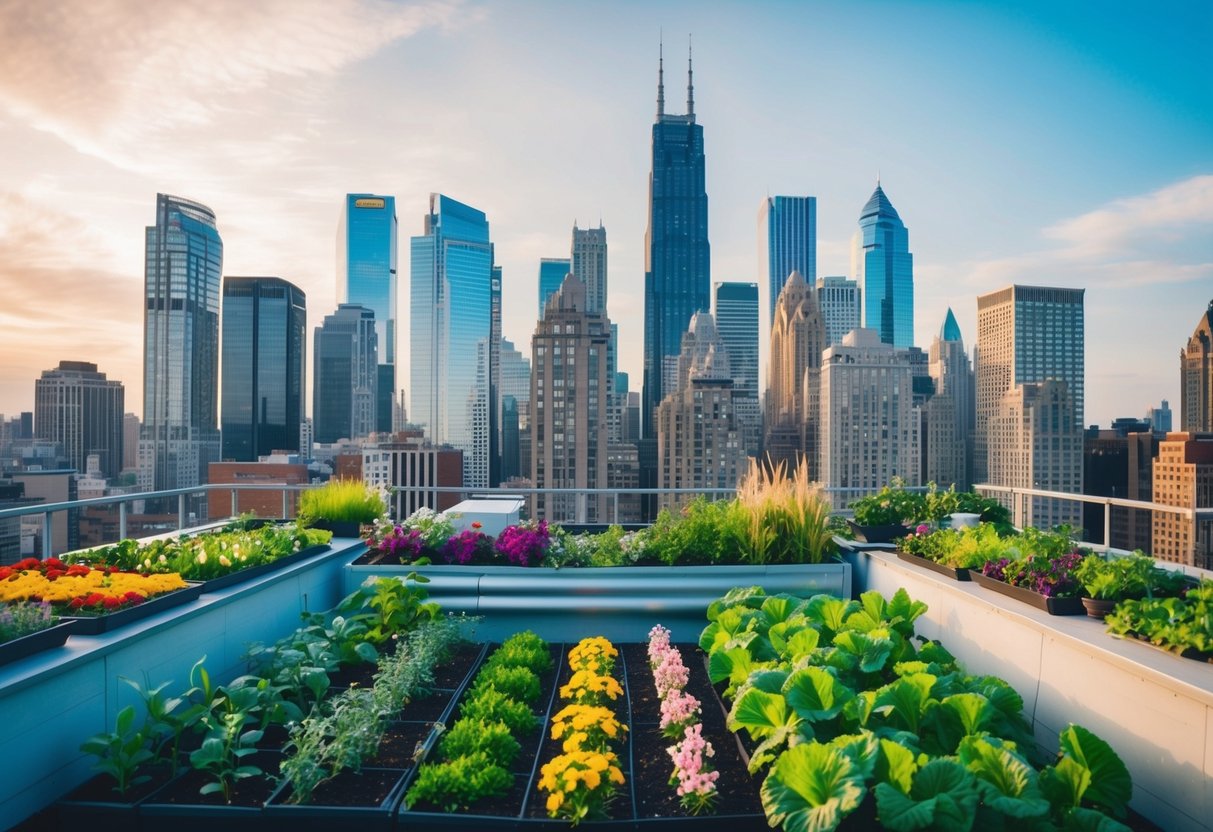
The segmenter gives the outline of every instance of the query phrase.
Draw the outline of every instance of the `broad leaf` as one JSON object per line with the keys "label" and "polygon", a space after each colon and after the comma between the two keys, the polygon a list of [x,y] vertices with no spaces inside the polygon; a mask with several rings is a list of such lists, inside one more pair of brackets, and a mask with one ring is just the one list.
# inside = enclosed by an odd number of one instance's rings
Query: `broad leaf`
{"label": "broad leaf", "polygon": [[843,818],[859,806],[865,794],[863,779],[857,776],[853,762],[837,749],[815,743],[805,743],[789,749],[776,762],[761,789],[762,802],[771,826],[781,826],[785,832],[827,832],[836,828]]}
{"label": "broad leaf", "polygon": [[762,614],[760,618],[760,626],[768,629],[774,625],[787,620],[804,606],[804,601],[786,594],[781,594],[774,596],[769,596],[762,604],[760,608]]}
{"label": "broad leaf", "polygon": [[1055,765],[1045,768],[1040,775],[1040,786],[1051,803],[1063,807],[1077,808],[1080,804],[1083,795],[1091,785],[1091,771],[1072,757],[1064,756]]}
{"label": "broad leaf", "polygon": [[716,619],[709,624],[700,635],[699,647],[710,654],[724,646],[728,642],[746,630],[755,613],[742,607],[733,607],[721,611]]}
{"label": "broad leaf", "polygon": [[827,745],[840,751],[850,758],[855,767],[856,773],[865,783],[873,777],[878,760],[880,747],[879,740],[875,734],[869,731],[864,731],[857,734],[841,735],[832,739]]}
{"label": "broad leaf", "polygon": [[1066,817],[1066,821],[1063,828],[1067,832],[1131,832],[1130,827],[1096,810],[1081,808],[1072,810]]}
{"label": "broad leaf", "polygon": [[749,688],[735,700],[729,714],[728,721],[728,729],[735,732],[744,727],[753,739],[761,739],[774,733],[782,728],[795,725],[799,720],[799,716],[789,708],[786,700],[782,695],[770,693],[756,688]]}
{"label": "broad leaf", "polygon": [[753,586],[749,587],[737,587],[730,590],[721,598],[711,602],[706,611],[706,616],[709,621],[716,621],[722,611],[741,605],[745,605],[755,599],[761,604],[761,599],[765,597],[765,592],[761,587]]}
{"label": "broad leaf", "polygon": [[972,827],[979,799],[974,777],[959,763],[950,759],[935,759],[923,766],[915,775],[908,796],[886,782],[876,785],[877,807],[881,822],[887,829],[906,832],[930,827],[945,832],[968,832]]}
{"label": "broad leaf", "polygon": [[724,695],[732,696],[740,686],[745,683],[753,671],[771,667],[771,662],[756,662],[746,648],[737,647],[712,653],[709,660],[709,673],[712,683],[728,680],[728,687]]}
{"label": "broad leaf", "polygon": [[963,693],[950,696],[943,699],[941,704],[955,713],[958,718],[966,736],[972,736],[986,729],[994,714],[993,709],[987,698],[977,693]]}
{"label": "broad leaf", "polygon": [[790,674],[788,670],[776,669],[754,671],[744,685],[738,689],[738,695],[751,688],[755,688],[774,694],[781,694],[784,686]]}
{"label": "broad leaf", "polygon": [[882,669],[893,651],[894,643],[888,636],[888,631],[881,627],[868,633],[849,631],[838,633],[833,640],[834,645],[858,657],[859,667],[863,672],[872,673]]}
{"label": "broad leaf", "polygon": [[978,779],[978,787],[984,803],[1006,816],[1021,819],[1041,817],[1049,811],[1050,803],[1044,797],[1038,785],[1036,771],[1008,747],[998,747],[981,737],[969,737],[961,742],[957,753],[961,761]]}
{"label": "broad leaf", "polygon": [[1061,753],[1073,759],[1090,772],[1090,785],[1081,797],[1118,818],[1124,817],[1127,804],[1132,795],[1132,783],[1130,775],[1123,762],[1106,742],[1088,730],[1078,725],[1071,725],[1060,733],[1059,742]]}
{"label": "broad leaf", "polygon": [[783,691],[789,705],[801,718],[810,722],[818,722],[832,719],[841,712],[846,702],[854,696],[853,692],[839,681],[835,676],[825,669],[816,667],[806,667],[791,674],[786,681]]}
{"label": "broad leaf", "polygon": [[810,619],[815,621],[831,631],[836,632],[842,628],[846,618],[859,607],[856,601],[846,601],[827,595],[818,595],[810,599],[806,612]]}
{"label": "broad leaf", "polygon": [[895,787],[904,794],[908,794],[911,788],[913,776],[919,768],[914,754],[910,749],[888,739],[879,739],[879,750],[874,771],[875,780],[879,783],[886,783]]}
{"label": "broad leaf", "polygon": [[918,731],[921,719],[931,699],[930,693],[937,677],[924,673],[903,677],[879,689],[876,693],[873,709],[898,727],[914,732]]}
{"label": "broad leaf", "polygon": [[805,628],[799,629],[789,635],[786,639],[785,650],[787,657],[794,661],[810,653],[819,646],[820,634],[818,630],[806,626]]}
{"label": "broad leaf", "polygon": [[938,642],[927,640],[923,644],[918,650],[918,659],[930,663],[935,663],[950,669],[955,668],[956,658],[949,652]]}

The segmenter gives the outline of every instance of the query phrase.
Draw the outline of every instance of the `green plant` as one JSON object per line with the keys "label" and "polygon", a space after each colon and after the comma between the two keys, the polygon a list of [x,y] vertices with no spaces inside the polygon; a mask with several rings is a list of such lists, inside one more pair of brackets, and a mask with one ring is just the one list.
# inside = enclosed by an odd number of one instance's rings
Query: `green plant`
{"label": "green plant", "polygon": [[1119,601],[1153,596],[1157,594],[1171,595],[1176,593],[1182,585],[1183,575],[1156,567],[1154,560],[1140,552],[1121,558],[1086,557],[1073,573],[1082,584],[1087,597],[1098,599]]}
{"label": "green plant", "polygon": [[419,803],[431,804],[448,813],[468,808],[486,797],[502,796],[509,788],[514,780],[507,770],[493,762],[485,752],[479,751],[466,756],[460,756],[446,762],[420,766],[416,779],[405,797],[405,803],[410,809]]}
{"label": "green plant", "polygon": [[553,663],[546,641],[530,631],[523,631],[508,638],[495,650],[486,663],[486,667],[523,667],[528,668],[537,675],[545,673],[552,669]]}
{"label": "green plant", "polygon": [[1183,597],[1123,600],[1105,620],[1109,633],[1125,636],[1137,636],[1166,649],[1180,653],[1190,650],[1207,655],[1213,655],[1213,580],[1206,579],[1199,585],[1189,590]]}
{"label": "green plant", "polygon": [[927,501],[923,494],[907,490],[902,479],[895,476],[890,484],[885,486],[876,494],[863,497],[851,504],[855,524],[862,526],[912,525],[927,519]]}
{"label": "green plant", "polygon": [[38,602],[20,602],[9,604],[0,604],[0,643],[35,633],[53,626],[58,623],[58,616],[53,614],[51,604]]}
{"label": "green plant", "polygon": [[783,463],[771,468],[751,460],[749,471],[739,484],[737,501],[731,506],[730,517],[734,518],[736,529],[730,536],[739,546],[742,559],[751,563],[821,563],[837,552],[830,517],[830,505],[817,487],[810,483],[807,464],[799,465],[794,474],[789,476]]}
{"label": "green plant", "polygon": [[521,746],[504,723],[496,722],[489,723],[475,719],[459,719],[452,728],[443,735],[439,749],[445,759],[464,757],[480,752],[484,753],[491,763],[508,769],[520,752]]}
{"label": "green plant", "polygon": [[124,796],[130,788],[150,779],[148,775],[139,773],[140,767],[154,759],[150,741],[142,729],[135,727],[136,713],[134,706],[126,706],[117,713],[114,731],[101,733],[89,738],[80,746],[80,750],[98,758],[93,769],[112,777],[115,782],[114,791]]}
{"label": "green plant", "polygon": [[425,589],[414,584],[428,584],[429,579],[413,571],[401,579],[378,577],[371,577],[366,580],[375,593],[366,604],[374,611],[374,616],[369,622],[370,626],[365,635],[366,640],[374,644],[383,644],[395,634],[412,630],[423,621],[433,620],[441,615],[439,604],[427,601],[428,595]]}
{"label": "green plant", "polygon": [[514,735],[521,735],[534,731],[538,724],[535,716],[525,703],[519,702],[492,687],[470,692],[461,708],[461,718],[483,721],[487,723],[496,722],[503,722]]}
{"label": "green plant", "polygon": [[678,510],[663,509],[649,531],[647,538],[646,554],[661,563],[668,565],[709,564],[733,560],[739,542],[732,532],[733,524],[730,518],[730,503],[723,501],[711,501],[700,495]]}
{"label": "green plant", "polygon": [[146,707],[144,721],[141,731],[148,740],[152,755],[152,761],[166,763],[174,774],[177,770],[181,738],[188,729],[196,723],[201,713],[201,707],[188,707],[187,697],[170,697],[163,694],[169,683],[164,683],[152,689],[147,679],[142,685],[130,679],[119,677],[121,681],[132,687]]}
{"label": "green plant", "polygon": [[975,527],[960,530],[944,529],[932,532],[920,530],[899,540],[899,548],[903,551],[923,557],[953,568],[979,568],[985,563],[1003,558],[1012,558],[1019,554],[1012,540],[1001,537],[994,525],[982,523]]}
{"label": "green plant", "polygon": [[219,714],[204,738],[201,747],[191,752],[189,756],[191,767],[208,773],[214,778],[199,789],[201,794],[223,793],[225,802],[231,803],[232,789],[237,781],[259,776],[263,773],[260,768],[250,765],[242,765],[240,761],[246,756],[256,753],[256,744],[264,733],[260,729],[244,730],[249,715],[236,711]]}
{"label": "green plant", "polygon": [[493,688],[518,701],[532,704],[539,698],[540,690],[538,676],[528,667],[512,667],[501,665],[493,665],[485,668],[479,673],[472,687],[473,695],[488,688]]}
{"label": "green plant", "polygon": [[386,513],[386,507],[379,493],[357,480],[338,479],[331,480],[321,487],[304,491],[299,495],[298,516],[301,523],[311,524],[319,520],[338,522],[357,522],[361,524],[372,524]]}

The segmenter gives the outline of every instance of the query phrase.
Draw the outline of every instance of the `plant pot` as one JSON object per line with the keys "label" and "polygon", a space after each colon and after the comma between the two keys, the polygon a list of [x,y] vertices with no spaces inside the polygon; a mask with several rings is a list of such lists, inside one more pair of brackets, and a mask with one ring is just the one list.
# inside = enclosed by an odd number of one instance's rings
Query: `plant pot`
{"label": "plant pot", "polygon": [[112,791],[113,779],[106,775],[97,775],[75,789],[54,805],[56,828],[85,828],[102,832],[128,832],[138,827],[138,806],[174,778],[166,765],[152,770],[151,780],[129,789],[126,795],[120,795]]}
{"label": "plant pot", "polygon": [[1081,600],[1088,616],[1102,620],[1113,610],[1118,601],[1111,599],[1099,599],[1084,597]]}
{"label": "plant pot", "polygon": [[909,528],[901,524],[874,526],[867,526],[858,524],[848,519],[848,525],[858,540],[868,543],[891,543],[896,539],[907,535],[911,532]]}
{"label": "plant pot", "polygon": [[951,528],[956,529],[969,528],[976,527],[979,523],[981,518],[981,514],[959,512],[949,515]]}
{"label": "plant pot", "polygon": [[968,570],[969,579],[987,589],[1017,600],[1047,612],[1051,615],[1079,615],[1084,613],[1082,599],[1076,597],[1066,598],[1049,597],[1023,587],[1016,586],[983,574],[980,570]]}
{"label": "plant pot", "polygon": [[42,651],[63,645],[68,635],[73,631],[74,625],[72,621],[66,621],[47,628],[0,644],[0,666],[28,657]]}
{"label": "plant pot", "polygon": [[900,551],[895,552],[899,559],[945,576],[955,581],[970,581],[970,570],[966,568],[955,568],[944,565],[920,556]]}
{"label": "plant pot", "polygon": [[141,604],[107,614],[92,616],[61,616],[62,620],[74,622],[73,633],[77,635],[101,635],[114,629],[154,615],[198,598],[202,590],[202,584],[197,582],[187,582],[188,585],[184,588],[154,596]]}
{"label": "plant pot", "polygon": [[261,808],[276,788],[274,780],[282,754],[270,751],[259,751],[242,760],[242,764],[258,765],[265,772],[263,776],[245,779],[234,784],[232,803],[224,803],[221,794],[202,796],[199,789],[211,779],[204,773],[190,769],[160,789],[139,806],[139,814],[145,829],[172,829],[176,832],[210,832],[220,825],[227,832],[257,832],[265,826]]}
{"label": "plant pot", "polygon": [[329,531],[333,533],[334,538],[357,538],[361,537],[361,528],[363,524],[358,521],[335,521],[320,519],[313,521],[310,525],[312,528]]}

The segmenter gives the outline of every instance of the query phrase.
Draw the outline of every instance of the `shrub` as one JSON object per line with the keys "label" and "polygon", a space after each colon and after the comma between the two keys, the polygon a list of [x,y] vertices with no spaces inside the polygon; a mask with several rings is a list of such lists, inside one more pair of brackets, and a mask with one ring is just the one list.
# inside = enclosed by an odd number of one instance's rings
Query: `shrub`
{"label": "shrub", "polygon": [[440,752],[446,760],[483,753],[493,765],[507,767],[512,764],[521,750],[521,746],[504,723],[498,722],[488,722],[478,719],[461,719],[443,737],[440,744]]}

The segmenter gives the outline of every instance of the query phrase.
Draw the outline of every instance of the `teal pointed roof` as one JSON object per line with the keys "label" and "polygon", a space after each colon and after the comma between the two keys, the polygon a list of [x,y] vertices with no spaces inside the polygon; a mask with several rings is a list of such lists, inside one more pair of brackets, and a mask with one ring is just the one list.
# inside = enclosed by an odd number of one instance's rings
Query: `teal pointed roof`
{"label": "teal pointed roof", "polygon": [[962,338],[960,330],[951,308],[949,306],[945,320],[940,331],[940,339],[944,341],[962,342]]}
{"label": "teal pointed roof", "polygon": [[878,215],[900,220],[899,215],[888,199],[878,181],[875,191],[861,211],[860,220]]}

